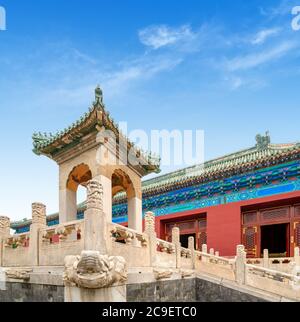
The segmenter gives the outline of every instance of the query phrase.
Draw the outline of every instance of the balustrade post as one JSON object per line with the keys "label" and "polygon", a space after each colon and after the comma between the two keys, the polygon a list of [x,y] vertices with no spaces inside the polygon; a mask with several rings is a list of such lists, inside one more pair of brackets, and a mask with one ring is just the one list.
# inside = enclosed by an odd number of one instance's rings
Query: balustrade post
{"label": "balustrade post", "polygon": [[189,237],[188,242],[188,247],[191,252],[192,268],[195,269],[195,241],[194,237],[190,236],[192,237]]}
{"label": "balustrade post", "polygon": [[294,260],[297,267],[300,267],[300,248],[298,247],[296,247],[294,252],[295,256],[294,254]]}
{"label": "balustrade post", "polygon": [[3,265],[3,259],[4,245],[5,241],[10,235],[10,219],[7,217],[2,217],[4,216],[0,217],[0,267],[4,266]]}
{"label": "balustrade post", "polygon": [[215,252],[213,248],[211,248],[209,253],[211,253],[209,254],[214,256],[215,254]]}
{"label": "balustrade post", "polygon": [[263,267],[265,268],[269,268],[269,253],[268,249],[265,249],[263,253]]}
{"label": "balustrade post", "polygon": [[[205,244],[203,244],[202,247],[202,253],[204,254],[208,254],[208,246]],[[207,262],[208,258],[206,256],[202,256],[202,262]]]}
{"label": "balustrade post", "polygon": [[157,261],[156,257],[157,249],[157,236],[155,228],[155,214],[152,212],[147,212],[145,215],[145,234],[147,234],[149,239],[149,244],[150,260],[151,267],[156,266],[156,261]]}
{"label": "balustrade post", "polygon": [[176,268],[181,268],[181,251],[180,234],[180,229],[178,227],[174,227],[172,230],[172,242],[175,246],[176,260]]}
{"label": "balustrade post", "polygon": [[40,233],[40,230],[46,228],[47,225],[46,220],[46,207],[44,204],[40,203],[33,203],[32,206],[32,223],[30,227],[29,248],[29,254],[30,262],[32,266],[38,266],[39,264],[40,239],[39,237]]}
{"label": "balustrade post", "polygon": [[102,255],[107,255],[110,248],[110,244],[109,243],[111,240],[108,235],[108,224],[106,215],[103,208],[103,185],[97,180],[93,179],[88,182],[87,187],[87,208],[85,212],[84,227],[84,249],[88,251],[98,251]]}
{"label": "balustrade post", "polygon": [[245,247],[242,245],[238,245],[240,246],[237,246],[236,265],[235,270],[236,278],[236,282],[241,285],[246,283],[246,256]]}

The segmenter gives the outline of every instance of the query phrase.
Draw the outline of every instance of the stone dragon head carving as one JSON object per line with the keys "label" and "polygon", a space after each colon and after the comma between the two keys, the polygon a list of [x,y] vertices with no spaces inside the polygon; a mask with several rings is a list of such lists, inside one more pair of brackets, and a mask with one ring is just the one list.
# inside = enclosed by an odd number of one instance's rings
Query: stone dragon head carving
{"label": "stone dragon head carving", "polygon": [[126,263],[124,257],[110,257],[107,255],[100,255],[100,253],[96,251],[83,251],[80,256],[67,256],[65,260],[65,266],[64,281],[66,286],[75,286],[90,289],[95,289],[106,288],[115,285],[123,285],[127,279]]}

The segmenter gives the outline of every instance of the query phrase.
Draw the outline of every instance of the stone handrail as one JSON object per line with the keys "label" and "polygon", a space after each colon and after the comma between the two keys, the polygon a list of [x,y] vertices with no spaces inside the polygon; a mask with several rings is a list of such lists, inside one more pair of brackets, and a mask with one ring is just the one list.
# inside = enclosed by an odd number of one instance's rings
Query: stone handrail
{"label": "stone handrail", "polygon": [[158,251],[166,253],[173,254],[175,253],[175,246],[174,244],[157,238],[157,241]]}
{"label": "stone handrail", "polygon": [[10,236],[5,240],[4,245],[5,247],[9,247],[16,248],[20,246],[24,246],[24,244],[26,240],[29,241],[30,239],[30,233],[28,232],[25,233],[15,234],[11,236]]}
{"label": "stone handrail", "polygon": [[277,271],[277,270],[268,269],[266,268],[248,264],[246,264],[247,272],[247,274],[253,274],[278,281],[283,282],[287,281],[299,283],[299,289],[300,287],[300,276],[295,275]]}
{"label": "stone handrail", "polygon": [[187,248],[181,247],[181,257],[187,258],[191,258],[192,256],[192,250]]}
{"label": "stone handrail", "polygon": [[124,226],[112,223],[109,226],[110,235],[113,241],[121,242],[120,241],[125,243],[126,244],[130,245],[134,243],[134,241],[139,241],[142,247],[146,247],[148,243],[148,238],[146,234],[137,232],[137,231],[128,228]]}
{"label": "stone handrail", "polygon": [[78,235],[78,233],[81,235],[83,231],[84,220],[76,220],[78,221],[74,221],[63,224],[60,224],[42,229],[41,229],[40,233],[43,242],[50,242],[53,236],[57,235],[58,236],[60,241],[66,241],[68,238],[72,233],[74,230]]}
{"label": "stone handrail", "polygon": [[235,261],[234,259],[230,259],[223,257],[218,256],[206,253],[198,251],[195,251],[195,253],[198,257],[200,259],[204,258],[208,260],[209,262],[217,264],[230,265],[232,265],[236,262]]}

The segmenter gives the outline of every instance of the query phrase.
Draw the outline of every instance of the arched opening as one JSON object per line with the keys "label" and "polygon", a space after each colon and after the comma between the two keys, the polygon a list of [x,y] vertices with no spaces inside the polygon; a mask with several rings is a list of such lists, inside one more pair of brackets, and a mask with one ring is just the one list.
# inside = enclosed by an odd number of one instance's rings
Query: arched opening
{"label": "arched opening", "polygon": [[120,213],[114,214],[123,217],[128,215],[128,227],[136,230],[140,230],[140,219],[142,218],[142,214],[137,204],[136,192],[133,183],[128,174],[123,171],[119,169],[114,171],[111,181],[112,181],[112,197],[113,203],[118,206],[116,207]]}
{"label": "arched opening", "polygon": [[89,168],[86,164],[81,164],[73,168],[73,169],[69,175],[67,183],[67,187],[68,189],[76,192],[77,191],[79,186],[86,187],[88,181],[92,179],[92,174]]}
{"label": "arched opening", "polygon": [[68,177],[66,187],[66,196],[65,201],[66,205],[66,209],[68,221],[77,220],[77,209],[79,203],[83,203],[86,199],[86,189],[88,181],[92,179],[92,173],[89,167],[85,164],[81,164],[73,168]]}

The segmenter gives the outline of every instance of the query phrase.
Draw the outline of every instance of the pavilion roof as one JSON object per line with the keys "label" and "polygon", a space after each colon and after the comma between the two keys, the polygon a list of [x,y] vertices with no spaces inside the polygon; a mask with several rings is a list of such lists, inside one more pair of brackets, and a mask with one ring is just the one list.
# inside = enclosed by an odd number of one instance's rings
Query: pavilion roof
{"label": "pavilion roof", "polygon": [[121,132],[117,123],[113,119],[108,111],[107,111],[103,102],[103,96],[101,88],[97,87],[95,91],[95,101],[89,109],[81,118],[65,129],[54,134],[50,133],[34,133],[32,137],[34,149],[32,150],[38,155],[43,155],[55,159],[55,156],[64,150],[66,150],[82,140],[83,138],[91,133],[99,131],[104,127],[107,130],[111,130],[120,141],[127,143],[127,150],[129,151],[133,149],[142,161],[143,175],[149,174],[153,172],[158,173],[160,172],[160,158],[150,153],[145,152],[141,149],[137,148],[133,142]]}

